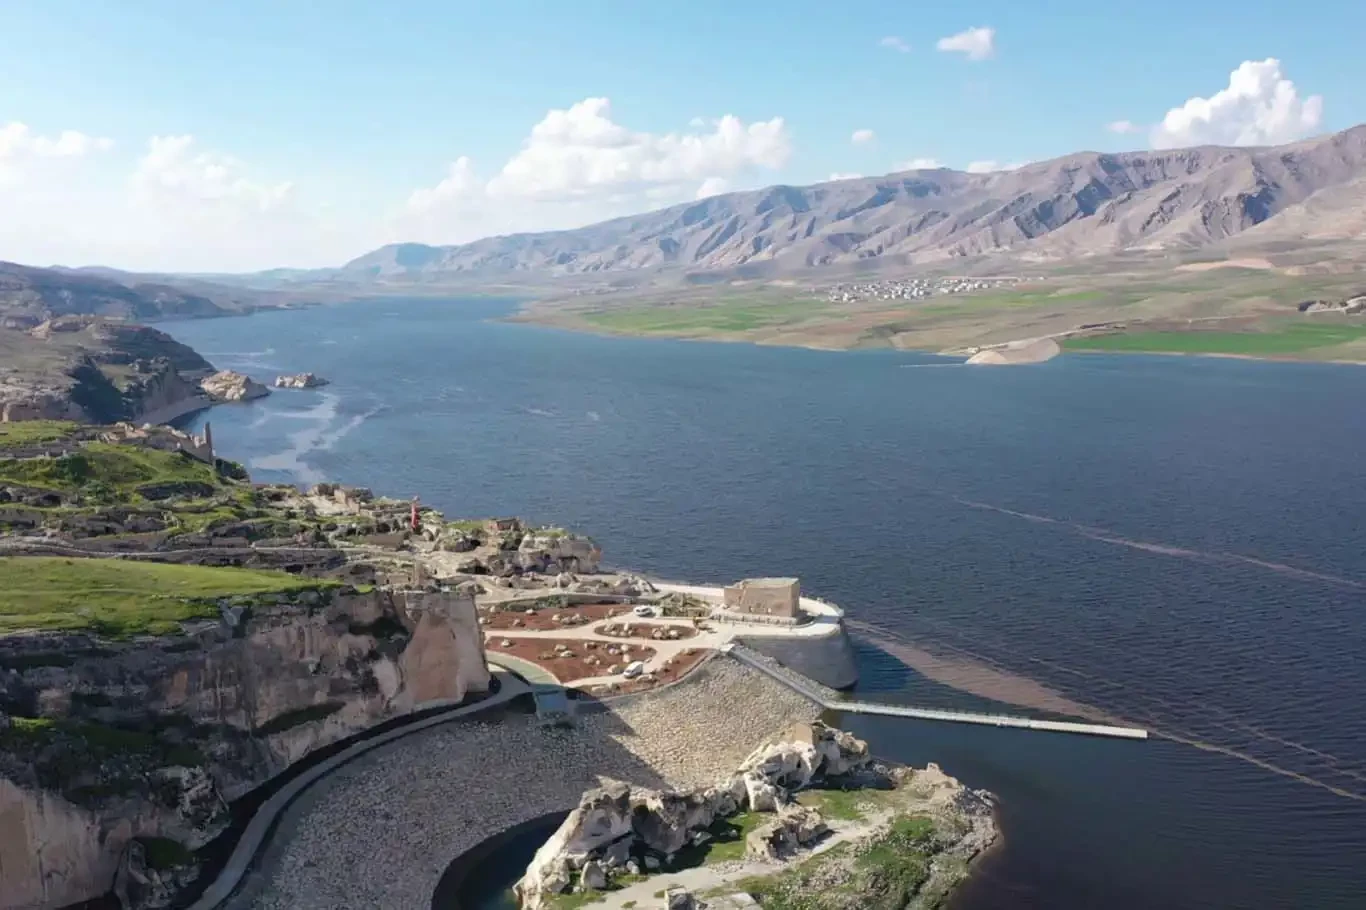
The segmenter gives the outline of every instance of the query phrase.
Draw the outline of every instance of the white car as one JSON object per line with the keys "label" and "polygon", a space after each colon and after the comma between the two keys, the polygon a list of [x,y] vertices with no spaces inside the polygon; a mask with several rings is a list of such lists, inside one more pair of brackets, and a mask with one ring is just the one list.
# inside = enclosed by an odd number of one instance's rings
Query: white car
{"label": "white car", "polygon": [[644,671],[644,662],[640,661],[635,661],[626,666],[623,672],[623,676],[628,679],[632,679],[641,675]]}
{"label": "white car", "polygon": [[656,608],[650,605],[642,605],[634,606],[633,611],[634,615],[647,618],[656,616]]}

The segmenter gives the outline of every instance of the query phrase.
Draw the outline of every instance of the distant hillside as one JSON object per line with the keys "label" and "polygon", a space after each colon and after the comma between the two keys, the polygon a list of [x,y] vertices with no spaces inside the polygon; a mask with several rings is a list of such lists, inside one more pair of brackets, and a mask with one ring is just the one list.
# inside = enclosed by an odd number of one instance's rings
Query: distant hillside
{"label": "distant hillside", "polygon": [[[165,284],[147,283],[126,284],[94,272],[36,268],[0,261],[0,316],[15,317],[34,323],[54,317],[72,315],[94,315],[133,320],[150,320],[169,317],[197,317],[223,315],[228,311],[206,297],[182,291]],[[137,276],[128,275],[128,280],[135,280]]]}
{"label": "distant hillside", "polygon": [[96,266],[77,268],[41,268],[0,261],[0,319],[11,325],[26,328],[52,318],[64,316],[97,316],[136,322],[175,318],[199,318],[239,314],[259,309],[299,305],[309,302],[309,298],[262,287],[206,280],[197,276],[145,275]]}
{"label": "distant hillside", "polygon": [[1194,250],[1222,243],[1256,227],[1259,243],[1301,239],[1307,236],[1363,237],[1362,201],[1366,188],[1366,125],[1336,134],[1285,146],[1260,148],[1199,148],[1107,154],[1083,152],[1005,172],[977,174],[941,169],[729,194],[573,230],[495,237],[455,246],[391,244],[349,262],[339,273],[357,280],[434,280],[466,274],[530,273],[567,274],[657,268],[704,272],[743,268],[768,274],[867,260],[922,264],[984,254],[1009,253],[1047,261],[1140,250]]}

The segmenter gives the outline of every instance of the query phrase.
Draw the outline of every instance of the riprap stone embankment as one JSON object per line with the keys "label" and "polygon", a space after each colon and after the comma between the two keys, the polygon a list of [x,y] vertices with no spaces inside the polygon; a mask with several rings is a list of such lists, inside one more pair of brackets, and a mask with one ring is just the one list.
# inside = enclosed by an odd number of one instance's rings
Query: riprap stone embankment
{"label": "riprap stone embankment", "polygon": [[373,751],[314,786],[286,813],[259,865],[230,905],[233,910],[331,910],[338,907],[382,906],[389,910],[427,910],[442,872],[455,857],[497,833],[549,813],[573,809],[583,793],[608,777],[651,788],[702,786],[730,774],[764,735],[817,717],[818,707],[772,680],[723,656],[704,664],[690,679],[666,690],[620,701],[607,712],[581,716],[574,730],[542,729],[531,716],[509,715],[496,720],[455,723],[415,734]]}

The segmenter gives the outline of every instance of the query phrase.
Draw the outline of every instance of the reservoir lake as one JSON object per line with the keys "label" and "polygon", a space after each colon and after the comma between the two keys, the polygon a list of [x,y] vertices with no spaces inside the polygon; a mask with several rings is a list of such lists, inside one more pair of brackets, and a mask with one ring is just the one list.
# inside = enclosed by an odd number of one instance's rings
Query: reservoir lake
{"label": "reservoir lake", "polygon": [[839,720],[887,758],[942,768],[999,796],[1003,837],[954,899],[953,910],[1128,908],[1365,908],[1366,894],[1366,367],[1185,357],[1069,355],[1028,367],[967,367],[952,359],[888,350],[841,352],[585,335],[502,321],[508,302],[431,299],[378,301],[161,325],[216,364],[268,382],[278,373],[315,371],[332,385],[214,409],[190,419],[194,429],[211,419],[219,455],[246,463],[256,480],[309,484],[328,479],[422,500],[452,516],[516,515],[592,534],[611,565],[670,579],[718,583],[755,575],[799,575],[805,591],[845,607],[860,656],[858,697],[917,705],[1103,718],[1149,728],[1146,743],[850,715]]}

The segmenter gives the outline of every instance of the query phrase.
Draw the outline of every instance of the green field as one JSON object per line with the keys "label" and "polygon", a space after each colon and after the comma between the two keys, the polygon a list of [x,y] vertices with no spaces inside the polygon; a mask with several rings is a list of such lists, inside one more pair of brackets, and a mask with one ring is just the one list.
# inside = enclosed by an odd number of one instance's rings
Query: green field
{"label": "green field", "polygon": [[682,335],[704,333],[732,333],[795,323],[824,314],[830,309],[826,301],[813,299],[768,301],[753,297],[733,297],[702,304],[652,305],[586,312],[582,314],[583,320],[594,327],[617,333]]}
{"label": "green field", "polygon": [[218,617],[217,598],[290,592],[331,586],[335,583],[273,571],[166,564],[109,559],[70,559],[51,557],[0,557],[0,634],[23,630],[89,631],[117,638],[140,634],[164,634],[178,630],[179,621]]}
{"label": "green field", "polygon": [[77,429],[78,424],[66,421],[33,420],[29,421],[0,422],[0,448],[58,441],[67,438]]}
{"label": "green field", "polygon": [[1230,332],[1204,331],[1174,332],[1138,332],[1069,339],[1063,343],[1063,349],[1077,351],[1098,351],[1242,355],[1253,357],[1293,356],[1316,350],[1366,339],[1366,325],[1352,325],[1306,322],[1281,325],[1264,331]]}
{"label": "green field", "polygon": [[131,494],[144,484],[190,481],[219,486],[224,485],[214,468],[185,454],[118,444],[90,443],[79,450],[56,458],[0,459],[0,482],[65,491],[75,491],[92,484],[99,483],[117,492]]}

